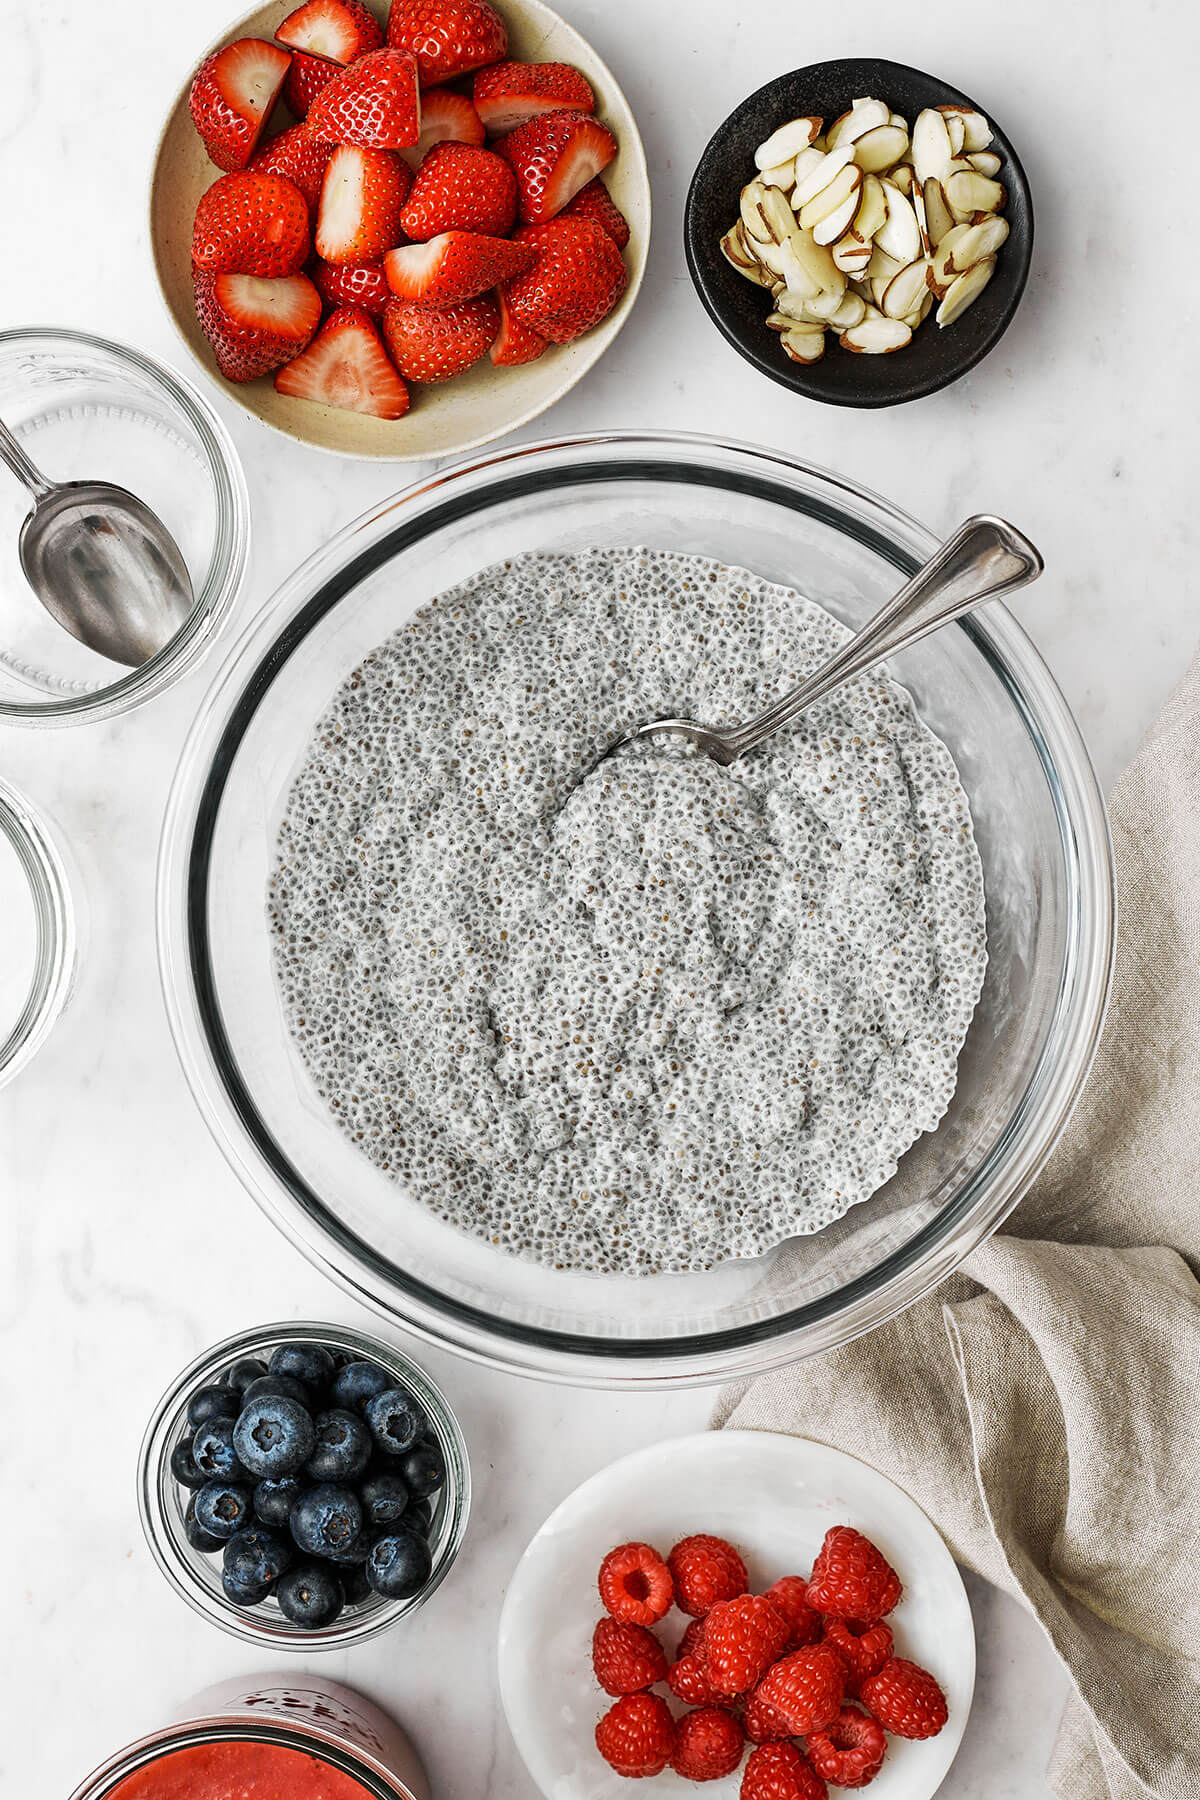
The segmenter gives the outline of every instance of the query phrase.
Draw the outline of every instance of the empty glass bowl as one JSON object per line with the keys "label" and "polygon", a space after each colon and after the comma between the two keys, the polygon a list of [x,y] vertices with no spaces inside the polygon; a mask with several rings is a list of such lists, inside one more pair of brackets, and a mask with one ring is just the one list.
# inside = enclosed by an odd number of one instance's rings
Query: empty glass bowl
{"label": "empty glass bowl", "polygon": [[187,621],[155,656],[134,670],[112,662],[79,642],[53,619],[29,588],[18,560],[18,532],[33,502],[10,471],[0,468],[0,718],[32,724],[65,724],[122,713],[176,681],[206,649],[231,606],[245,570],[249,539],[249,506],[244,477],[232,442],[214,411],[188,384],[138,351],[66,329],[33,328],[0,332],[0,415],[44,474],[54,482],[96,478],[128,488],[154,508],[174,536],[191,574],[196,603]]}
{"label": "empty glass bowl", "polygon": [[202,708],[182,760],[167,818],[160,868],[160,959],[173,1032],[190,1082],[208,1121],[250,1191],[292,1240],[350,1291],[415,1332],[496,1366],[566,1380],[612,1384],[706,1381],[757,1371],[835,1346],[890,1317],[943,1279],[1013,1208],[1049,1155],[1083,1083],[1099,1034],[1113,950],[1113,874],[1104,808],[1081,738],[1058,689],[1024,633],[997,605],[933,635],[891,665],[953,754],[970,798],[986,878],[990,966],[946,1117],[910,1150],[890,1183],[827,1230],[704,1274],[612,1279],[552,1270],[517,1259],[444,1225],[360,1155],[316,1095],[286,1029],[272,968],[265,899],[280,813],[316,722],[343,679],[419,605],[482,567],[525,550],[639,544],[702,553],[803,591],[855,627],[874,611],[935,548],[930,533],[871,494],[777,453],[692,437],[625,434],[508,449],[422,481],[342,532],[289,580],[247,631]]}

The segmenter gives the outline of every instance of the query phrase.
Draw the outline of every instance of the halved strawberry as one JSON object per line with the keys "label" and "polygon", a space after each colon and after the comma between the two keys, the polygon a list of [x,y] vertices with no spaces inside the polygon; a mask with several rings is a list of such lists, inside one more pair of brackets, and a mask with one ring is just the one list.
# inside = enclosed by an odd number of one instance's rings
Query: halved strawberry
{"label": "halved strawberry", "polygon": [[517,176],[521,219],[525,223],[538,223],[555,216],[572,198],[614,159],[618,147],[612,132],[589,115],[573,112],[552,114],[520,126],[501,140],[496,148],[511,163]]}
{"label": "halved strawberry", "polygon": [[627,221],[611,197],[603,181],[596,177],[580,189],[561,211],[560,217],[578,217],[590,219],[606,231],[620,249],[624,249],[629,241],[630,229]]}
{"label": "halved strawberry", "polygon": [[339,65],[301,52],[295,52],[283,86],[283,100],[299,121],[305,119],[317,95],[339,73]]}
{"label": "halved strawberry", "polygon": [[384,44],[383,32],[376,19],[362,0],[305,0],[304,4],[288,15],[275,32],[276,41],[293,49],[343,66]]}
{"label": "halved strawberry", "polygon": [[590,220],[557,218],[519,231],[516,241],[537,251],[533,267],[506,283],[506,300],[519,322],[555,343],[567,343],[595,326],[612,310],[625,290],[628,275],[620,252],[607,233]]}
{"label": "halved strawberry", "polygon": [[235,273],[200,273],[195,276],[195,305],[200,328],[213,349],[218,368],[228,379],[238,382],[253,380],[291,359],[307,346],[320,323],[321,301],[314,284],[303,275],[274,279]]}
{"label": "halved strawberry", "polygon": [[422,88],[437,85],[503,58],[507,51],[507,33],[503,20],[487,0],[392,0],[387,29],[388,44],[412,50],[417,56]]}
{"label": "halved strawberry", "polygon": [[389,360],[378,333],[368,314],[362,308],[341,308],[329,318],[309,347],[298,357],[277,370],[273,382],[278,393],[389,420],[400,419],[410,408],[408,388]]}
{"label": "halved strawberry", "polygon": [[488,294],[445,308],[423,307],[395,299],[388,302],[383,321],[383,336],[397,368],[408,380],[436,384],[457,376],[485,355],[499,327],[499,310],[495,296]]}
{"label": "halved strawberry", "polygon": [[325,304],[334,308],[357,307],[377,318],[382,316],[384,308],[391,295],[382,264],[340,265],[317,260],[311,270],[311,277]]}
{"label": "halved strawberry", "polygon": [[490,349],[491,362],[497,366],[519,366],[539,358],[547,350],[548,340],[515,318],[508,303],[506,292],[502,287],[498,292],[500,311],[500,330]]}
{"label": "halved strawberry", "polygon": [[311,106],[306,123],[313,133],[335,143],[378,149],[397,149],[417,143],[420,133],[420,100],[415,57],[407,50],[384,48],[369,53],[341,71],[321,91]]}
{"label": "halved strawberry", "polygon": [[514,172],[505,160],[487,149],[458,143],[444,143],[433,148],[418,170],[400,221],[408,238],[423,242],[445,231],[460,230],[495,236],[507,236],[516,222],[517,190]]}
{"label": "halved strawberry", "polygon": [[343,145],[335,149],[329,160],[322,185],[315,236],[316,251],[323,260],[337,264],[359,264],[379,261],[385,252],[404,240],[399,218],[412,181],[407,165],[392,151]]}
{"label": "halved strawberry", "polygon": [[595,107],[594,92],[585,77],[574,67],[559,63],[525,63],[517,61],[505,61],[480,71],[474,78],[473,96],[475,107],[488,133],[498,137],[533,118],[564,110],[591,114]]}
{"label": "halved strawberry", "polygon": [[285,178],[300,191],[309,209],[315,211],[318,202],[325,169],[334,147],[314,136],[302,122],[288,128],[267,141],[257,152],[249,166],[249,173],[271,174]]}
{"label": "halved strawberry", "polygon": [[413,169],[418,168],[430,150],[439,143],[451,141],[472,145],[484,145],[486,132],[471,102],[466,96],[448,89],[435,87],[421,92],[421,134],[416,145],[404,151],[405,158]]}
{"label": "halved strawberry", "polygon": [[290,60],[288,52],[263,40],[244,37],[214,53],[201,65],[193,81],[189,101],[192,119],[212,161],[224,171],[245,169],[286,78]]}
{"label": "halved strawberry", "polygon": [[420,305],[443,308],[471,298],[531,268],[537,254],[534,246],[467,232],[444,232],[427,243],[407,245],[391,250],[383,259],[389,285],[398,298]]}
{"label": "halved strawberry", "polygon": [[214,273],[234,272],[273,277],[289,276],[300,271],[310,249],[308,210],[303,195],[292,182],[275,174],[248,171],[223,174],[202,194],[193,220],[192,263],[194,270]]}

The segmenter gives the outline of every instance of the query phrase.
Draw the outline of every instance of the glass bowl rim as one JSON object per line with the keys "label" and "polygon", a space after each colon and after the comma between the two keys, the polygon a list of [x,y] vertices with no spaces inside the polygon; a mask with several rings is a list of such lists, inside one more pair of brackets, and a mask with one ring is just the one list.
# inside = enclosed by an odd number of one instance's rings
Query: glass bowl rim
{"label": "glass bowl rim", "polygon": [[38,1052],[66,1004],[74,978],[78,954],[78,930],[67,863],[46,817],[25,795],[0,776],[0,829],[18,857],[28,882],[36,919],[37,948],[33,979],[21,1011],[7,1036],[0,1041],[0,1088],[13,1080]]}
{"label": "glass bowl rim", "polygon": [[[461,1425],[437,1382],[401,1349],[356,1327],[324,1321],[276,1321],[243,1330],[202,1351],[174,1378],[152,1411],[138,1455],[138,1511],[146,1541],[156,1564],[178,1594],[202,1617],[246,1642],[288,1652],[310,1653],[343,1649],[369,1640],[419,1610],[439,1588],[461,1551],[471,1509],[470,1459]],[[448,1534],[425,1587],[411,1598],[388,1600],[361,1618],[347,1617],[318,1632],[306,1631],[272,1615],[270,1626],[260,1621],[252,1610],[239,1608],[200,1582],[163,1515],[163,1487],[173,1479],[168,1462],[179,1434],[177,1428],[188,1395],[226,1365],[280,1341],[315,1342],[354,1352],[379,1363],[412,1387],[428,1414],[446,1458],[450,1512]]]}
{"label": "glass bowl rim", "polygon": [[[289,627],[312,608],[314,591],[339,583],[338,599],[354,585],[345,574],[385,536],[394,515],[421,520],[446,498],[452,513],[496,504],[501,476],[526,467],[528,486],[553,487],[573,458],[593,456],[598,479],[657,454],[657,479],[678,479],[686,452],[710,469],[731,465],[780,501],[790,487],[796,509],[824,519],[888,560],[906,577],[928,558],[939,539],[909,516],[863,486],[775,449],[696,433],[629,430],[582,434],[512,446],[448,466],[396,493],[351,522],[293,571],[235,643],[196,714],[172,787],[160,839],[157,928],[160,975],[173,1039],[197,1103],[228,1160],[254,1198],[295,1246],[342,1288],[403,1330],[488,1366],[580,1386],[699,1385],[764,1371],[838,1346],[894,1316],[941,1282],[1015,1208],[1046,1161],[1066,1124],[1096,1053],[1111,979],[1115,932],[1115,881],[1106,810],[1086,747],[1058,686],[1027,635],[1001,603],[957,622],[1006,687],[1043,765],[1060,826],[1069,892],[1068,947],[1048,1044],[1071,1025],[1051,1067],[1044,1049],[1012,1121],[937,1218],[875,1269],[813,1302],[767,1320],[675,1339],[610,1339],[511,1323],[396,1274],[361,1238],[313,1216],[311,1201],[328,1213],[263,1127],[231,1055],[223,1072],[196,991],[197,948],[190,933],[192,903],[206,910],[205,873],[192,867],[197,823],[210,833],[225,779],[236,752],[224,749],[231,717],[267,667],[282,667],[278,644]],[[989,1167],[1006,1156],[1001,1181]]]}
{"label": "glass bowl rim", "polygon": [[216,628],[225,618],[241,586],[248,560],[250,537],[250,498],[240,458],[225,426],[207,400],[179,373],[131,346],[73,328],[49,325],[0,330],[0,352],[28,341],[83,347],[130,367],[151,380],[182,415],[198,439],[210,471],[216,513],[209,571],[188,619],[171,640],[150,659],[105,686],[71,698],[24,701],[0,697],[0,718],[27,725],[63,725],[117,716],[164,690],[189,669]]}

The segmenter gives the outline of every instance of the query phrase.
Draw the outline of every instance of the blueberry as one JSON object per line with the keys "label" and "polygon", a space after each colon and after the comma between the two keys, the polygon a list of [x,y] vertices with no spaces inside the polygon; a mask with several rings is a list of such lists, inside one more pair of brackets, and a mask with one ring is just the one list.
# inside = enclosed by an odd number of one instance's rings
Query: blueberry
{"label": "blueberry", "polygon": [[242,1396],[251,1383],[267,1374],[267,1366],[260,1358],[248,1357],[238,1360],[225,1372],[222,1383],[236,1395]]}
{"label": "blueberry", "polygon": [[367,1523],[376,1526],[393,1524],[403,1518],[410,1503],[409,1490],[402,1477],[393,1473],[372,1474],[361,1484],[360,1495]]}
{"label": "blueberry", "polygon": [[428,1580],[431,1572],[431,1558],[427,1543],[417,1534],[402,1527],[378,1539],[373,1546],[366,1563],[366,1579],[375,1591],[388,1598],[405,1598],[417,1594]]}
{"label": "blueberry", "polygon": [[252,1509],[252,1490],[245,1484],[222,1480],[213,1480],[197,1491],[194,1502],[196,1522],[203,1530],[219,1540],[228,1540],[250,1524]]}
{"label": "blueberry", "polygon": [[424,1415],[413,1399],[403,1388],[391,1387],[370,1399],[365,1408],[366,1419],[376,1442],[383,1451],[393,1456],[402,1456],[416,1445],[426,1427]]}
{"label": "blueberry", "polygon": [[254,1490],[253,1509],[258,1519],[265,1525],[285,1529],[289,1522],[291,1509],[302,1490],[300,1481],[295,1475],[259,1481]]}
{"label": "blueberry", "polygon": [[196,1390],[188,1401],[187,1410],[188,1421],[194,1430],[215,1418],[235,1416],[237,1409],[236,1400],[225,1387],[210,1385]]}
{"label": "blueberry", "polygon": [[308,1410],[312,1410],[311,1396],[305,1384],[288,1375],[265,1374],[250,1383],[242,1395],[241,1404],[243,1409],[252,1401],[267,1397],[283,1397],[291,1399]]}
{"label": "blueberry", "polygon": [[237,1569],[223,1568],[221,1577],[223,1591],[232,1604],[242,1607],[252,1607],[260,1604],[268,1598],[271,1591],[270,1584],[259,1583],[248,1579]]}
{"label": "blueberry", "polygon": [[407,1528],[419,1531],[422,1536],[428,1537],[432,1525],[433,1511],[429,1498],[412,1498],[404,1515],[403,1522]]}
{"label": "blueberry", "polygon": [[272,1376],[287,1376],[300,1381],[312,1389],[324,1389],[333,1379],[334,1363],[330,1352],[317,1344],[289,1343],[277,1347],[270,1358],[269,1371]]}
{"label": "blueberry", "polygon": [[189,1498],[185,1513],[184,1524],[185,1535],[188,1542],[194,1549],[207,1554],[222,1549],[224,1540],[204,1529],[197,1521],[195,1512],[196,1496],[194,1492]]}
{"label": "blueberry", "polygon": [[194,1459],[192,1439],[188,1437],[179,1441],[171,1451],[170,1466],[173,1475],[180,1484],[189,1488],[200,1488],[208,1478],[197,1466]]}
{"label": "blueberry", "polygon": [[365,1564],[378,1531],[364,1526],[357,1537],[343,1548],[327,1552],[328,1560],[340,1568]]}
{"label": "blueberry", "polygon": [[292,1535],[299,1547],[308,1554],[327,1557],[345,1553],[358,1543],[363,1527],[362,1509],[357,1495],[352,1489],[334,1484],[321,1484],[303,1491],[293,1506],[289,1521]]}
{"label": "blueberry", "polygon": [[347,1606],[358,1605],[369,1596],[372,1591],[366,1575],[365,1562],[339,1568],[338,1577]]}
{"label": "blueberry", "polygon": [[309,1564],[290,1569],[279,1581],[276,1594],[280,1610],[290,1622],[307,1629],[317,1629],[331,1624],[342,1611],[344,1603],[343,1587],[337,1576],[323,1564]]}
{"label": "blueberry", "polygon": [[251,1473],[261,1478],[276,1478],[296,1473],[308,1459],[315,1445],[315,1432],[310,1414],[294,1399],[279,1394],[270,1394],[247,1400],[234,1428],[233,1441],[238,1458]]}
{"label": "blueberry", "polygon": [[242,1472],[234,1445],[234,1418],[227,1415],[210,1419],[198,1429],[193,1439],[192,1450],[193,1459],[206,1482],[216,1479],[232,1479]]}
{"label": "blueberry", "polygon": [[226,1543],[223,1556],[223,1571],[239,1586],[249,1592],[257,1588],[268,1591],[292,1564],[293,1553],[290,1543],[281,1535],[263,1526],[252,1526],[239,1532]]}
{"label": "blueberry", "polygon": [[332,1405],[350,1410],[364,1411],[368,1401],[392,1387],[392,1378],[376,1364],[361,1360],[348,1363],[335,1374],[331,1389]]}
{"label": "blueberry", "polygon": [[444,1457],[439,1445],[422,1441],[400,1459],[399,1470],[413,1495],[420,1500],[438,1491],[444,1485],[446,1474]]}
{"label": "blueberry", "polygon": [[371,1435],[361,1417],[344,1409],[335,1409],[319,1413],[314,1420],[316,1444],[306,1466],[306,1473],[316,1482],[352,1481],[364,1471],[371,1456],[372,1446]]}

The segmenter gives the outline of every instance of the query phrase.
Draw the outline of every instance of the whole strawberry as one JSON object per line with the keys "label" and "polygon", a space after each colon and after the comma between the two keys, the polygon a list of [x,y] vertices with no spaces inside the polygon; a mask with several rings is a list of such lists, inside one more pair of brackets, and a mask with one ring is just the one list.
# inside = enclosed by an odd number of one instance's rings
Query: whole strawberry
{"label": "whole strawberry", "polygon": [[459,230],[491,236],[506,236],[515,225],[517,200],[516,179],[510,166],[502,157],[482,147],[447,141],[432,148],[416,174],[401,219],[403,230],[412,241],[425,241],[445,231]]}
{"label": "whole strawberry", "polygon": [[867,1625],[873,1624],[892,1610],[900,1599],[902,1590],[899,1578],[877,1548],[863,1535],[850,1526],[835,1526],[828,1531],[814,1564],[808,1590],[809,1603],[820,1612]]}
{"label": "whole strawberry", "polygon": [[668,1766],[675,1746],[676,1728],[672,1714],[662,1697],[647,1693],[639,1693],[619,1698],[598,1723],[595,1733],[596,1746],[601,1756],[620,1775],[633,1778],[658,1775]]}
{"label": "whole strawberry", "polygon": [[794,1735],[801,1736],[823,1729],[838,1716],[845,1688],[845,1670],[840,1658],[831,1646],[823,1643],[793,1651],[771,1667],[763,1677],[758,1690],[759,1695],[782,1719]]}
{"label": "whole strawberry", "polygon": [[667,1564],[674,1584],[676,1601],[681,1610],[701,1620],[716,1602],[731,1599],[747,1591],[749,1583],[746,1565],[737,1550],[725,1540],[710,1534],[694,1534],[680,1540],[668,1555]]}
{"label": "whole strawberry", "polygon": [[862,1702],[885,1729],[894,1735],[912,1739],[935,1737],[945,1725],[948,1715],[945,1697],[937,1681],[929,1672],[908,1660],[891,1657],[876,1674],[863,1680],[859,1689]]}
{"label": "whole strawberry", "polygon": [[766,1591],[766,1597],[787,1622],[790,1630],[789,1649],[794,1649],[818,1642],[822,1636],[823,1618],[810,1603],[807,1596],[807,1582],[800,1576],[783,1576]]}
{"label": "whole strawberry", "polygon": [[420,109],[416,61],[409,51],[386,48],[372,51],[345,68],[323,87],[311,103],[305,123],[311,133],[335,144],[352,144],[363,148],[397,150],[417,143],[420,133]]}
{"label": "whole strawberry", "polygon": [[686,1713],[677,1723],[675,1747],[671,1759],[671,1767],[682,1777],[698,1782],[720,1779],[734,1771],[741,1760],[744,1740],[742,1727],[730,1712],[717,1706]]}
{"label": "whole strawberry", "polygon": [[606,1617],[598,1621],[593,1634],[592,1655],[594,1673],[600,1686],[610,1695],[619,1696],[643,1691],[665,1678],[667,1671],[665,1652],[656,1637],[646,1627]]}
{"label": "whole strawberry", "polygon": [[744,1594],[727,1601],[718,1601],[705,1616],[704,1665],[716,1692],[728,1695],[740,1695],[749,1691],[768,1667],[782,1655],[788,1643],[789,1629],[787,1622],[764,1596]]}
{"label": "whole strawberry", "polygon": [[839,1654],[847,1670],[847,1693],[858,1694],[863,1679],[878,1672],[893,1653],[893,1635],[889,1626],[882,1621],[865,1629],[836,1618],[824,1620],[824,1638]]}
{"label": "whole strawberry", "polygon": [[421,87],[434,86],[504,58],[507,51],[507,33],[502,18],[486,0],[392,0],[387,29],[387,44],[412,51],[417,57]]}
{"label": "whole strawberry", "polygon": [[658,1553],[646,1543],[633,1542],[616,1547],[604,1558],[598,1575],[598,1588],[602,1603],[613,1617],[648,1626],[664,1617],[674,1598],[671,1574]]}
{"label": "whole strawberry", "polygon": [[433,384],[454,378],[486,354],[499,328],[499,310],[494,296],[486,294],[445,308],[427,307],[393,299],[386,303],[383,319],[383,334],[389,352],[398,370],[407,380]]}
{"label": "whole strawberry", "polygon": [[205,191],[198,203],[193,225],[192,266],[197,271],[279,277],[297,274],[307,258],[310,244],[308,212],[303,195],[291,181],[272,174],[246,171],[224,174]]}
{"label": "whole strawberry", "polygon": [[767,1743],[753,1750],[746,1764],[740,1790],[741,1800],[827,1800],[827,1791],[825,1783],[797,1748],[789,1743]]}
{"label": "whole strawberry", "polygon": [[856,1789],[870,1784],[882,1766],[886,1750],[884,1731],[877,1721],[855,1706],[842,1707],[837,1719],[821,1732],[809,1734],[806,1745],[813,1768],[827,1781],[841,1788]]}

